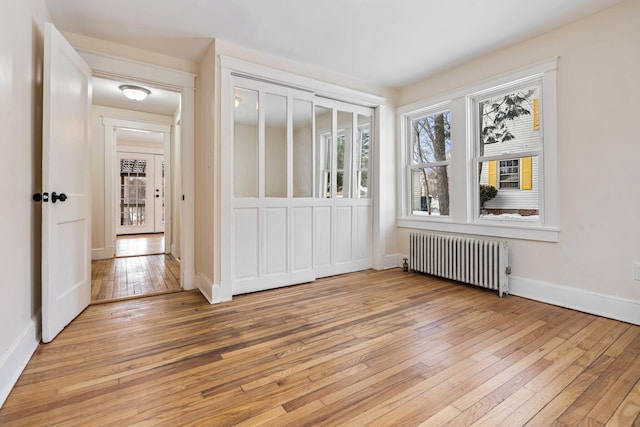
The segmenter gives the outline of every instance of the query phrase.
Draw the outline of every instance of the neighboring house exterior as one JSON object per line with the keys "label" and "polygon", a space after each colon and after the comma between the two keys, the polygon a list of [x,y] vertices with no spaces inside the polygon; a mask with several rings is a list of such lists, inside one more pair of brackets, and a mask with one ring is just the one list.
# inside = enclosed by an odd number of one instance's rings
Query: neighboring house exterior
{"label": "neighboring house exterior", "polygon": [[[539,187],[539,161],[538,156],[528,156],[520,157],[516,155],[512,158],[488,161],[483,164],[479,184],[493,186],[498,190],[497,196],[485,203],[483,212],[491,214],[514,213],[524,216],[538,215]],[[484,156],[496,156],[508,153],[518,153],[539,150],[542,143],[541,139],[540,112],[538,108],[540,95],[537,87],[531,87],[532,93],[523,106],[529,113],[504,123],[515,139],[484,145]],[[500,96],[486,101],[493,102]]]}

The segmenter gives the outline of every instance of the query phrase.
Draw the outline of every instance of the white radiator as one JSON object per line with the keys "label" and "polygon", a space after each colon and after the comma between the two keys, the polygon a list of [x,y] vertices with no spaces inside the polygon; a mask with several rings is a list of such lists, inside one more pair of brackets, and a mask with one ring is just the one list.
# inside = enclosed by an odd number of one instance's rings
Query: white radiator
{"label": "white radiator", "polygon": [[410,244],[409,269],[413,271],[425,273],[490,289],[497,290],[500,296],[508,292],[508,275],[510,271],[508,264],[508,247],[506,241],[492,241],[461,237],[410,232]]}

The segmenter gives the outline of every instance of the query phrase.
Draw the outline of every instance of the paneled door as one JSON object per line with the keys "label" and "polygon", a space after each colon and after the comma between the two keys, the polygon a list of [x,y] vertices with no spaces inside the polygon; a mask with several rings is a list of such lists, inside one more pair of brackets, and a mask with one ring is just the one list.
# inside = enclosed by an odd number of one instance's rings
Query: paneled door
{"label": "paneled door", "polygon": [[164,231],[165,196],[164,155],[138,153],[118,152],[118,168],[116,188],[117,196],[117,209],[116,216],[117,220],[116,233],[120,235],[125,234],[156,233]]}
{"label": "paneled door", "polygon": [[265,82],[234,76],[233,129],[232,257],[231,273],[234,295],[314,280],[313,259],[313,188],[314,184],[313,165],[313,94]]}
{"label": "paneled door", "polygon": [[315,158],[316,192],[318,196],[314,205],[314,270],[317,277],[322,277],[371,268],[372,264],[372,208],[370,178],[370,170],[373,136],[374,109],[322,98],[316,100],[315,111],[315,128],[316,154]]}
{"label": "paneled door", "polygon": [[43,102],[42,209],[42,341],[49,342],[90,303],[91,256],[90,235],[91,208],[90,193],[90,149],[88,136],[91,106],[91,69],[52,24],[47,24],[45,28],[45,45],[43,79]]}
{"label": "paneled door", "polygon": [[233,152],[231,214],[231,242],[232,250],[231,275],[234,295],[314,280],[315,278],[370,268],[372,264],[372,207],[370,181],[371,151],[374,109],[317,97],[312,93],[262,81],[233,76]]}

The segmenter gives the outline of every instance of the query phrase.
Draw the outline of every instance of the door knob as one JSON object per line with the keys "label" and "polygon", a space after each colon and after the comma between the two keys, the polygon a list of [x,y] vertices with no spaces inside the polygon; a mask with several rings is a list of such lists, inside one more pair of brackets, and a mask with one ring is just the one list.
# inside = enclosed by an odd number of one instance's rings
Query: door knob
{"label": "door knob", "polygon": [[39,202],[43,201],[44,202],[48,202],[49,198],[49,194],[46,192],[42,193],[37,193],[33,194],[32,198],[35,202]]}
{"label": "door knob", "polygon": [[56,192],[52,192],[51,195],[51,199],[52,203],[56,203],[57,200],[59,200],[62,202],[66,201],[67,199],[67,198],[66,194],[62,193],[58,194]]}

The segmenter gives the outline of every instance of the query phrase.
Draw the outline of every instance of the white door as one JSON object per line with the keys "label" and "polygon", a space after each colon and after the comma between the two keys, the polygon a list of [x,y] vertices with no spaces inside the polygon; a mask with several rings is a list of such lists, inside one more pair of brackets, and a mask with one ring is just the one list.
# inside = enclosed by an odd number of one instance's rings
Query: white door
{"label": "white door", "polygon": [[232,224],[232,278],[233,294],[246,293],[314,280],[313,259],[313,97],[310,93],[254,80],[234,76],[234,98],[227,101],[234,107],[232,139],[233,143]]}
{"label": "white door", "polygon": [[141,153],[118,152],[118,168],[116,189],[117,193],[116,232],[119,235],[125,234],[156,233],[164,232],[165,217],[164,212],[165,191],[164,182],[164,155]]}
{"label": "white door", "polygon": [[165,161],[163,155],[154,155],[154,177],[153,186],[154,208],[154,231],[157,233],[165,232]]}
{"label": "white door", "polygon": [[48,343],[90,303],[91,283],[90,208],[90,150],[88,134],[91,99],[91,69],[51,23],[45,26],[44,78],[43,87],[43,137],[42,178],[43,194],[47,194],[42,204],[42,341]]}

